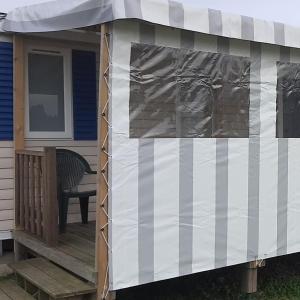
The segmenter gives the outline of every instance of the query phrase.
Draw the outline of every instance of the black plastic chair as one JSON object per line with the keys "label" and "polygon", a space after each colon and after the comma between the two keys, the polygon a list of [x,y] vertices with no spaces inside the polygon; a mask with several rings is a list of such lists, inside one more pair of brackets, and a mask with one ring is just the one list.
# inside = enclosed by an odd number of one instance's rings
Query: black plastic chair
{"label": "black plastic chair", "polygon": [[59,227],[61,233],[65,232],[67,220],[69,200],[71,198],[79,198],[80,202],[80,206],[82,222],[84,224],[88,224],[88,215],[89,197],[96,195],[96,190],[87,191],[79,192],[78,187],[82,179],[85,174],[97,174],[97,171],[92,171],[89,164],[82,156],[77,153],[70,150],[64,149],[56,149],[57,171],[57,183],[58,189],[59,211]]}

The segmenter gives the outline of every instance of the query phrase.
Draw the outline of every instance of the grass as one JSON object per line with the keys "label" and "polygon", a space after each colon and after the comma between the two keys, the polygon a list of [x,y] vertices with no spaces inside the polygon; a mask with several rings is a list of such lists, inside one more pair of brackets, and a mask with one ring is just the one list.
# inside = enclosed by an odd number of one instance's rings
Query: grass
{"label": "grass", "polygon": [[240,280],[242,272],[242,266],[237,266],[218,270],[166,281],[142,286],[129,289],[118,292],[118,299],[123,300],[217,300],[300,300],[300,255],[296,254],[268,260],[266,267],[259,270],[258,277],[258,293],[251,295],[244,295],[240,293]]}

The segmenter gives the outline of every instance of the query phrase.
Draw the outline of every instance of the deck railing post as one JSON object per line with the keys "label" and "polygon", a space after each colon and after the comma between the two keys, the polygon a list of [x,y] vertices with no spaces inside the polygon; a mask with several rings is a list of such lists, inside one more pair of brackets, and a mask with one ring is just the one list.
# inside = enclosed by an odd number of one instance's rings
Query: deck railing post
{"label": "deck railing post", "polygon": [[44,159],[44,171],[43,175],[44,187],[44,196],[43,219],[43,227],[44,239],[48,246],[56,246],[58,243],[58,211],[57,188],[56,160],[56,149],[53,147],[47,147],[43,149],[45,154]]}

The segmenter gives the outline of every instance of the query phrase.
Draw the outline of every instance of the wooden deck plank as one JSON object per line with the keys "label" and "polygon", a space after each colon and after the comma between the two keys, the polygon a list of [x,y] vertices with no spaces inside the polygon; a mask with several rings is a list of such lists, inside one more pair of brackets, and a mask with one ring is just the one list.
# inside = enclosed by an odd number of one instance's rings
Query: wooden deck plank
{"label": "wooden deck plank", "polygon": [[93,257],[94,259],[95,253],[95,243],[94,243],[87,239],[83,238],[82,237],[72,233],[66,232],[64,235],[60,236],[60,240],[58,241],[68,244],[77,249],[83,253],[85,253]]}
{"label": "wooden deck plank", "polygon": [[50,296],[55,298],[62,297],[66,296],[72,292],[62,284],[57,282],[52,278],[46,274],[31,265],[26,261],[21,261],[14,264],[9,265],[15,272],[35,286],[39,288]]}
{"label": "wooden deck plank", "polygon": [[88,294],[95,292],[95,288],[90,285],[83,282],[67,272],[42,258],[36,258],[15,263],[11,265],[11,266],[15,272],[26,280],[42,291],[54,298],[59,298],[75,296],[81,295]]}
{"label": "wooden deck plank", "polygon": [[67,255],[76,259],[88,265],[89,266],[93,266],[95,258],[95,256],[92,256],[86,253],[87,252],[83,252],[79,249],[78,249],[71,244],[64,241],[60,241],[59,246],[56,248]]}
{"label": "wooden deck plank", "polygon": [[[3,300],[9,299],[10,300],[34,300],[34,298],[23,290],[20,286],[18,286],[16,282],[10,279],[8,279],[6,280],[0,281],[0,299]],[[6,298],[5,299],[5,294],[8,297]],[[2,295],[1,293],[2,291]],[[3,295],[4,293],[4,297]]]}
{"label": "wooden deck plank", "polygon": [[3,300],[11,300],[13,299],[9,298],[0,288],[0,299]]}
{"label": "wooden deck plank", "polygon": [[69,289],[73,291],[76,291],[76,294],[88,293],[91,292],[91,293],[96,291],[95,287],[91,285],[86,283],[60,268],[55,265],[44,259],[38,258],[34,259],[32,259],[28,260],[28,263],[45,273],[52,278],[61,283]]}
{"label": "wooden deck plank", "polygon": [[70,253],[74,250],[71,246],[58,248],[49,247],[37,238],[23,231],[15,231],[13,234],[15,240],[39,255],[45,257],[49,260],[59,265],[75,274],[84,279],[91,282],[95,282],[96,274],[94,264],[94,262],[90,261],[95,259],[88,256],[83,258],[88,261],[88,263],[79,259],[77,253]]}
{"label": "wooden deck plank", "polygon": [[95,243],[95,222],[89,222],[89,224],[79,224],[81,223],[69,224],[67,226],[67,232],[76,234],[77,235],[81,237],[89,240]]}

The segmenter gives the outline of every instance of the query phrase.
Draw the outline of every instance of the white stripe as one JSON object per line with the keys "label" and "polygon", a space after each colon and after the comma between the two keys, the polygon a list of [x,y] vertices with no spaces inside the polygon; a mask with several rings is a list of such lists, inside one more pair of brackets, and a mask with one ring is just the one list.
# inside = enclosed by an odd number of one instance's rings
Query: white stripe
{"label": "white stripe", "polygon": [[121,19],[126,17],[125,8],[124,0],[115,0],[112,2],[113,14],[115,19]]}
{"label": "white stripe", "polygon": [[193,273],[211,269],[214,269],[215,259],[214,260],[215,246],[215,204],[216,182],[216,139],[194,139],[194,153],[193,186],[193,214],[194,212],[193,221]]}
{"label": "white stripe", "polygon": [[273,22],[269,22],[257,19],[255,19],[254,22],[254,40],[257,41],[267,43],[274,43],[274,24]]}
{"label": "white stripe", "polygon": [[[300,149],[300,139],[289,139],[289,154],[288,179],[289,177],[288,186],[288,218],[287,225],[288,223],[287,238],[287,252],[292,253],[299,252],[300,238],[300,228],[299,224],[300,216],[299,204],[300,194],[299,176],[300,172],[300,161],[299,157]],[[290,54],[290,62],[295,63],[300,63],[300,49],[292,48]]]}
{"label": "white stripe", "polygon": [[259,257],[262,258],[276,256],[277,252],[277,193],[278,169],[278,143],[276,138],[272,139],[266,138],[261,140],[260,148],[261,146],[260,155],[260,171],[259,216]]}
{"label": "white stripe", "polygon": [[138,41],[139,37],[138,32],[138,27],[136,23],[122,23],[114,23],[113,34],[112,93],[112,118],[113,122],[112,149],[112,203],[112,243],[113,259],[112,263],[113,269],[113,288],[118,289],[125,287],[137,285],[139,283],[138,278],[138,166],[138,141],[134,139],[128,139],[129,131],[129,77],[130,55],[130,41]]}
{"label": "white stripe", "polygon": [[247,218],[248,214],[248,163],[249,143],[248,139],[229,139],[228,180],[228,245],[227,254],[228,256],[227,261],[228,265],[238,264],[247,260],[247,226],[248,222]]}
{"label": "white stripe", "polygon": [[[248,171],[249,143],[248,139],[230,139],[229,142],[228,177],[228,245],[227,253],[228,257],[227,259],[228,265],[237,264],[246,261],[247,257],[247,230],[248,222],[247,218],[248,214]],[[230,40],[230,54],[245,57],[250,57],[250,42],[238,40]]]}
{"label": "white stripe", "polygon": [[241,16],[237,15],[229,14],[222,14],[223,30],[223,35],[227,37],[236,38],[241,38]]}
{"label": "white stripe", "polygon": [[168,0],[150,0],[152,1],[145,0],[141,0],[141,7],[143,18],[146,21],[157,24],[169,25],[169,4]]}
{"label": "white stripe", "polygon": [[[194,167],[193,190],[194,203],[193,210],[194,214],[193,219],[193,224],[194,228],[193,233],[193,272],[198,272],[215,268],[215,219],[216,179],[216,139],[194,139]],[[210,52],[217,52],[217,38],[211,35],[197,34],[196,33],[194,46],[195,50]]]}
{"label": "white stripe", "polygon": [[261,138],[276,138],[276,108],[277,86],[277,67],[276,63],[280,58],[279,47],[275,47],[271,45],[263,44],[262,46],[261,69],[261,93],[260,116],[261,122]]}
{"label": "white stripe", "polygon": [[296,47],[300,47],[300,33],[299,29],[291,26],[285,26],[285,42],[286,46]]}
{"label": "white stripe", "polygon": [[175,277],[179,275],[179,139],[156,139],[154,146],[154,280],[160,280]]}
{"label": "white stripe", "polygon": [[209,22],[208,9],[202,9],[198,11],[197,9],[197,11],[190,6],[185,4],[184,7],[184,26],[186,30],[199,31],[205,33],[209,33]]}
{"label": "white stripe", "polygon": [[300,225],[299,227],[300,213],[299,207],[300,191],[299,179],[300,169],[300,161],[299,157],[300,149],[300,139],[289,139],[289,154],[288,179],[289,177],[288,186],[289,184],[288,193],[288,223],[287,238],[287,252],[292,253],[299,252],[300,238]]}
{"label": "white stripe", "polygon": [[[161,280],[178,276],[179,274],[179,139],[156,139],[154,146],[154,280]],[[162,46],[179,48],[181,40],[180,37],[180,30],[175,30],[167,27],[155,26],[155,44]]]}

